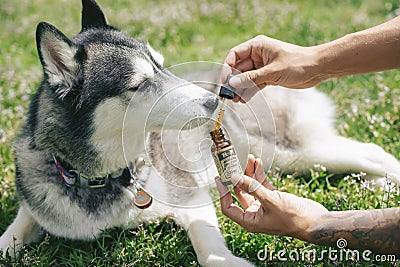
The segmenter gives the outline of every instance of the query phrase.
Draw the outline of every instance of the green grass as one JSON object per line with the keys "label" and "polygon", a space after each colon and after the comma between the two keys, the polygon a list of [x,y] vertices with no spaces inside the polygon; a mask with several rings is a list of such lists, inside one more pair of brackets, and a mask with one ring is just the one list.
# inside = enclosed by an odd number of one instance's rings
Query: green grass
{"label": "green grass", "polygon": [[[99,0],[100,4],[106,14],[108,21],[136,38],[146,41],[165,55],[167,65],[198,60],[222,62],[229,48],[258,34],[264,34],[283,40],[303,45],[315,45],[383,22],[396,15],[400,6],[397,0],[335,0],[330,1],[308,0],[289,1],[271,0],[267,1],[255,0],[251,1],[227,0],[217,3],[213,1],[161,1]],[[80,1],[19,0],[15,1],[0,1],[0,206],[0,233],[3,233],[16,215],[18,204],[14,183],[15,168],[11,145],[23,121],[30,97],[36,90],[41,78],[41,68],[37,55],[34,36],[36,25],[43,20],[53,24],[69,36],[76,34],[80,29]],[[42,243],[25,246],[20,257],[13,265],[20,266],[198,266],[194,251],[185,231],[168,219],[132,230],[114,229],[106,231],[97,241],[86,243],[59,239],[48,235]],[[337,127],[340,134],[366,142],[374,142],[400,159],[400,71],[394,71],[329,80],[317,87],[329,95],[337,106]],[[269,177],[278,188],[322,203],[330,210],[367,209],[400,206],[399,187],[394,188],[389,192],[373,192],[367,189],[356,178],[331,177],[316,165],[310,180],[302,177],[293,178],[273,169]],[[267,245],[269,250],[292,250],[305,251],[313,249],[320,251],[326,248],[290,238],[248,233],[226,218],[218,211],[219,221],[228,246],[234,254],[247,259],[260,266],[299,266],[297,262],[263,261],[257,260],[257,252]],[[339,262],[326,259],[322,262],[305,262],[300,265],[327,266],[373,266],[372,262]],[[10,259],[0,259],[0,265],[11,266]],[[391,266],[391,263],[374,263],[383,266]]]}

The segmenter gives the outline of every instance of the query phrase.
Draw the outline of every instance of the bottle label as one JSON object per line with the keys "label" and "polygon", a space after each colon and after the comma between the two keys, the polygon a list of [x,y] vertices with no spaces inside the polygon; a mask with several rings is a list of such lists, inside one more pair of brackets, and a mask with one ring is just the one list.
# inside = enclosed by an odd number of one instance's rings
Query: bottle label
{"label": "bottle label", "polygon": [[221,150],[214,152],[214,160],[219,174],[222,182],[225,185],[229,185],[233,183],[229,179],[234,175],[241,176],[243,173],[237,156],[233,146],[229,146]]}

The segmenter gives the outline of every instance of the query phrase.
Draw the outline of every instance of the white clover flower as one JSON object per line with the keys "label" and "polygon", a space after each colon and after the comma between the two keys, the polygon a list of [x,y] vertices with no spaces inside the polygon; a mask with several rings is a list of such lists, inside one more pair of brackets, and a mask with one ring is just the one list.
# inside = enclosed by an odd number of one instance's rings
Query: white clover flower
{"label": "white clover flower", "polygon": [[354,104],[352,104],[351,107],[353,113],[356,114],[358,113],[358,106]]}
{"label": "white clover flower", "polygon": [[368,189],[369,187],[369,181],[365,180],[362,180],[361,183],[361,189]]}
{"label": "white clover flower", "polygon": [[6,142],[7,138],[7,136],[6,132],[2,129],[0,129],[0,143],[2,143]]}

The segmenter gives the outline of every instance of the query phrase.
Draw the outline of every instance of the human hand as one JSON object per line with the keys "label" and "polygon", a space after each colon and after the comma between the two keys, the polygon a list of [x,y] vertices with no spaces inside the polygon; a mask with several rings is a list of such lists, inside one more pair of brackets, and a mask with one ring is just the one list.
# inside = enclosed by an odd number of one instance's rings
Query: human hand
{"label": "human hand", "polygon": [[237,96],[232,100],[236,102],[240,101],[244,103],[249,100],[258,90],[262,89],[267,85],[278,85],[290,88],[307,88],[316,85],[324,80],[323,75],[319,74],[317,51],[311,47],[304,47],[288,43],[261,35],[233,47],[227,54],[221,76],[221,82],[225,84],[228,74],[237,75],[230,79],[229,84],[236,89]]}
{"label": "human hand", "polygon": [[266,179],[263,166],[261,159],[255,159],[253,155],[249,155],[244,175],[240,178],[232,177],[231,180],[234,184],[234,192],[243,209],[234,203],[230,192],[227,187],[223,185],[218,177],[216,177],[217,188],[219,192],[222,212],[228,217],[249,231],[277,235],[282,235],[296,237],[305,240],[309,239],[307,236],[313,225],[321,216],[328,213],[328,210],[320,204],[314,201],[276,190]]}

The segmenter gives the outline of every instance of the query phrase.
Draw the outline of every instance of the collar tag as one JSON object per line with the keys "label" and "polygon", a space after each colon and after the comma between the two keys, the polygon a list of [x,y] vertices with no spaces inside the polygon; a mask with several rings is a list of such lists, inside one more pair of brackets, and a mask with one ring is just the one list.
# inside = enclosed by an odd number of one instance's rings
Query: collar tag
{"label": "collar tag", "polygon": [[135,192],[135,198],[134,202],[135,206],[141,209],[145,209],[151,206],[152,202],[152,197],[148,192],[141,188]]}
{"label": "collar tag", "polygon": [[140,159],[135,162],[135,166],[131,161],[128,165],[128,168],[130,173],[131,179],[131,183],[133,187],[132,193],[133,192],[135,197],[134,201],[134,205],[139,208],[141,209],[145,209],[151,206],[153,199],[151,195],[140,185],[139,178],[137,172],[137,170],[142,168],[144,165],[140,164],[145,161],[144,160],[140,161]]}

